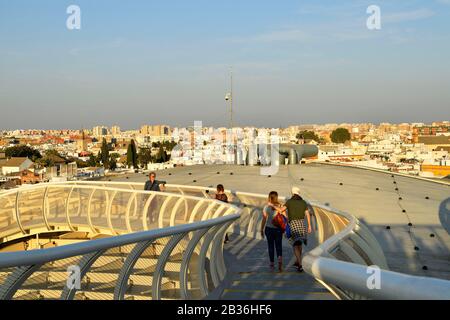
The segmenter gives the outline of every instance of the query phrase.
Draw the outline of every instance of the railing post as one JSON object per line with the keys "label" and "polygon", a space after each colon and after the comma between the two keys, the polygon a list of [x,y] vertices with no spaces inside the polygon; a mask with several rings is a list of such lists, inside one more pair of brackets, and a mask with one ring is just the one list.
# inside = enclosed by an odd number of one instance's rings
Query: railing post
{"label": "railing post", "polygon": [[72,231],[76,231],[76,230],[72,225],[70,220],[69,209],[69,204],[71,195],[75,187],[76,186],[72,186],[68,195],[65,202],[66,212],[66,220],[70,230]]}
{"label": "railing post", "polygon": [[108,201],[107,210],[107,220],[109,228],[113,235],[114,234],[118,234],[114,229],[114,227],[112,223],[111,213],[112,209],[112,205],[115,197],[116,197],[117,191],[114,191],[112,196],[109,202]]}
{"label": "railing post", "polygon": [[161,206],[159,213],[158,222],[158,226],[159,228],[163,228],[164,226],[164,216],[165,210],[167,205],[173,197],[174,196],[167,196],[164,200],[163,204]]}
{"label": "railing post", "polygon": [[23,284],[33,273],[41,268],[42,264],[35,264],[37,265],[23,266],[19,266],[9,275],[0,288],[0,300],[11,300],[14,296],[16,292]]}
{"label": "railing post", "polygon": [[114,300],[123,300],[127,289],[128,280],[132,272],[134,267],[138,260],[148,247],[154,243],[157,239],[153,239],[143,242],[137,243],[127,257],[120,271],[117,282],[114,292]]}
{"label": "railing post", "polygon": [[161,300],[161,284],[163,276],[165,266],[172,252],[177,245],[188,233],[182,233],[173,236],[166,245],[160,255],[153,275],[152,286],[152,300]]}
{"label": "railing post", "polygon": [[188,271],[189,265],[193,252],[203,236],[205,235],[208,230],[207,228],[196,231],[189,243],[184,253],[180,270],[180,289],[181,299],[184,300],[189,299],[188,286]]}
{"label": "railing post", "polygon": [[15,215],[17,223],[20,229],[24,235],[27,234],[27,233],[23,227],[21,222],[20,215],[19,201],[20,197],[20,191],[17,191],[16,195],[15,206]]}
{"label": "railing post", "polygon": [[88,201],[87,214],[87,220],[90,228],[93,233],[96,234],[98,233],[96,228],[94,226],[92,221],[91,212],[91,205],[93,197],[97,189],[94,187],[90,194]]}
{"label": "railing post", "polygon": [[48,192],[49,188],[47,187],[46,187],[44,192],[42,204],[42,213],[44,222],[48,231],[52,230],[51,229],[50,226],[48,222],[47,215],[47,210],[48,196]]}
{"label": "railing post", "polygon": [[131,204],[136,200],[137,194],[135,193],[133,193],[130,197],[127,204],[125,217],[125,221],[127,229],[128,232],[131,233],[133,232],[131,227],[130,218],[130,214]]}
{"label": "railing post", "polygon": [[[78,265],[80,269],[80,282],[92,266],[97,260],[100,257],[107,251],[105,250],[101,250],[99,251],[90,253],[83,256],[81,258],[78,264]],[[68,288],[66,284],[63,290],[60,297],[60,300],[73,300],[78,289],[76,287]]]}

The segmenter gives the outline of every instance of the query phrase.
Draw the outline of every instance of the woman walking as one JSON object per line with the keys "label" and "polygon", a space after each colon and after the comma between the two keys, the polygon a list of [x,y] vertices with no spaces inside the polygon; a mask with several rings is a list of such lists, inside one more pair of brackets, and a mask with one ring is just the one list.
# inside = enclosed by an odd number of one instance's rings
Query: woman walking
{"label": "woman walking", "polygon": [[[261,225],[261,235],[263,239],[266,235],[268,245],[268,249],[270,262],[270,269],[274,272],[275,255],[275,251],[276,251],[278,262],[278,268],[281,273],[282,269],[282,237],[283,233],[282,229],[275,225],[274,225],[273,221],[277,213],[277,209],[282,208],[278,200],[278,193],[274,191],[269,193],[268,204],[264,207],[263,212],[263,217]],[[279,213],[285,215],[284,211]]]}

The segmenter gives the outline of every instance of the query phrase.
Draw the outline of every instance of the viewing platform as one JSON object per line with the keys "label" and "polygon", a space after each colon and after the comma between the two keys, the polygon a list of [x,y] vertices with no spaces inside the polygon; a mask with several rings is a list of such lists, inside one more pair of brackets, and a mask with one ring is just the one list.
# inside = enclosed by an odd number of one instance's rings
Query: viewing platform
{"label": "viewing platform", "polygon": [[[258,167],[223,166],[201,166],[176,168],[159,172],[157,178],[168,182],[166,192],[143,192],[143,182],[148,178],[142,174],[132,174],[108,181],[73,182],[38,185],[0,193],[0,299],[305,299],[450,299],[449,264],[449,236],[445,229],[448,213],[448,185],[360,169],[309,164],[297,166],[283,166],[275,176],[260,176]],[[292,268],[292,250],[286,240],[283,247],[284,272],[271,272],[268,265],[267,244],[259,235],[263,207],[269,191],[275,190],[287,196],[292,185],[299,185],[310,206],[313,232],[310,236],[303,261],[305,272],[299,273]],[[367,266],[380,266],[383,286],[379,291],[367,287]],[[217,183],[224,183],[230,204],[219,202],[211,198]],[[73,275],[79,275],[79,286],[69,284]],[[224,244],[225,233],[229,234],[230,242]]]}

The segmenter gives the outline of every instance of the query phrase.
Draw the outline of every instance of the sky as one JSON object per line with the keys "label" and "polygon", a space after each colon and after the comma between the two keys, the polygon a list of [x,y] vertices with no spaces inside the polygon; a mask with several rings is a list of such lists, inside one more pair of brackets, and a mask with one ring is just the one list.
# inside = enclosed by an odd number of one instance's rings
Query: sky
{"label": "sky", "polygon": [[[204,126],[227,126],[229,122],[229,108],[224,98],[230,87],[230,68],[233,70],[234,124],[241,126],[285,127],[290,125],[320,123],[392,122],[429,122],[450,119],[450,0],[340,0],[306,0],[300,1],[232,0],[222,1],[200,0],[132,0],[70,0],[0,0],[0,129],[34,128],[39,129],[90,128],[96,125],[118,125],[125,129],[139,128],[142,124],[167,124],[173,126],[191,126],[196,121],[203,121]],[[66,26],[68,5],[78,5],[81,10],[81,30],[69,30]],[[366,25],[368,5],[378,5],[381,10],[381,30],[369,30]]]}

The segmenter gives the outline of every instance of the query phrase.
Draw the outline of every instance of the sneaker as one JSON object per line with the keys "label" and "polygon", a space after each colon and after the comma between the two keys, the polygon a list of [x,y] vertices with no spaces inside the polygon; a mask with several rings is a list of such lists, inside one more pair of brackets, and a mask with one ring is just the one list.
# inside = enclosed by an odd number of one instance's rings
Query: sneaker
{"label": "sneaker", "polygon": [[297,272],[303,272],[304,271],[302,266],[300,266],[302,265],[298,266],[297,270],[299,271]]}

